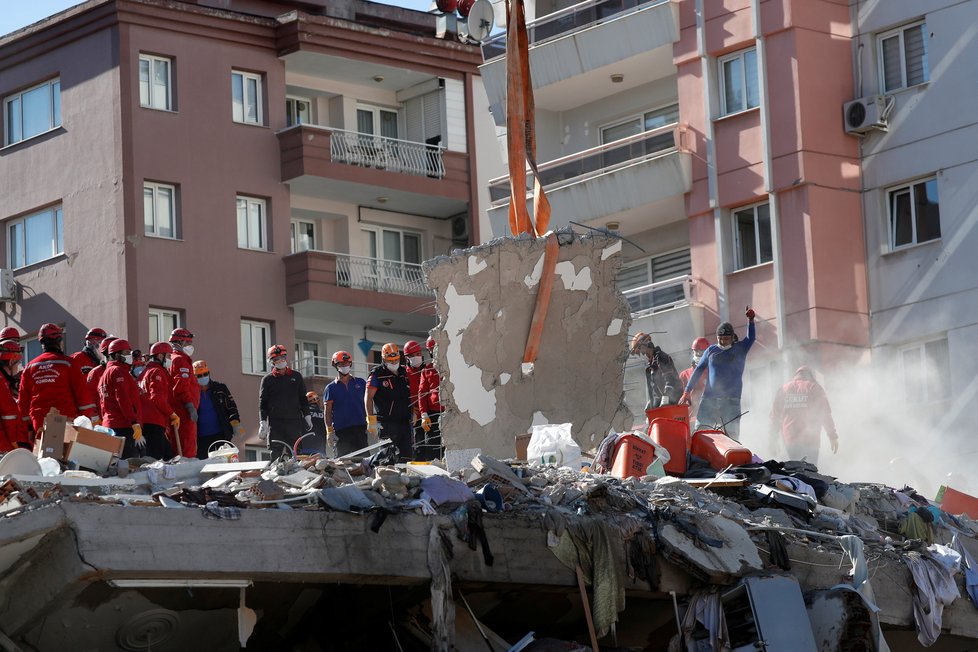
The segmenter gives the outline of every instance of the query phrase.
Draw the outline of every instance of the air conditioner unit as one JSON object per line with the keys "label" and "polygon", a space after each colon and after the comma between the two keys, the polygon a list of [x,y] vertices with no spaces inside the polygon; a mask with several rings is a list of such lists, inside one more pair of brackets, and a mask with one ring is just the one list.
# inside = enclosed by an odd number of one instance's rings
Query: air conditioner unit
{"label": "air conditioner unit", "polygon": [[14,279],[14,275],[12,269],[0,269],[0,302],[15,302],[17,299],[17,284]]}
{"label": "air conditioner unit", "polygon": [[468,242],[469,236],[469,223],[467,215],[460,215],[452,218],[452,240],[457,242],[460,241]]}
{"label": "air conditioner unit", "polygon": [[845,103],[843,108],[844,112],[843,116],[846,134],[864,134],[874,129],[886,132],[889,128],[887,119],[893,104],[893,99],[885,96],[879,95],[859,99]]}

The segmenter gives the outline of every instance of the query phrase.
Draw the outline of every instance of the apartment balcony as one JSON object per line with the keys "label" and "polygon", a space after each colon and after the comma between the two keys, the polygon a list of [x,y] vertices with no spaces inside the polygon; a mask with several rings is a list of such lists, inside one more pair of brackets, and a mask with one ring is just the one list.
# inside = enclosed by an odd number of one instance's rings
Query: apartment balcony
{"label": "apartment balcony", "polygon": [[[691,156],[685,144],[686,130],[682,125],[668,125],[538,165],[540,179],[552,207],[551,228],[565,227],[571,222],[601,224],[600,219],[613,215],[623,224],[623,231],[646,230],[674,221],[682,212],[682,196],[691,189]],[[491,205],[487,213],[495,235],[507,233],[511,188],[508,176],[490,180],[489,185]],[[528,170],[527,193],[527,210],[532,212],[532,175]],[[629,219],[641,227],[624,224],[630,210],[633,214]]]}
{"label": "apartment balcony", "polygon": [[[679,38],[679,4],[668,0],[588,0],[537,19],[528,24],[529,60],[537,109],[560,111],[582,105],[622,90],[675,74],[672,58],[672,46]],[[505,33],[486,41],[482,48],[485,62],[480,69],[494,117],[500,126],[504,123],[503,109],[506,93]],[[623,74],[625,82],[611,87],[608,73]]]}
{"label": "apartment balcony", "polygon": [[384,197],[383,203],[402,212],[445,218],[467,211],[469,196],[469,163],[467,154],[449,151],[441,146],[384,137],[315,125],[296,125],[279,132],[282,178],[294,192],[302,195],[349,202],[354,204],[379,207],[377,197]]}

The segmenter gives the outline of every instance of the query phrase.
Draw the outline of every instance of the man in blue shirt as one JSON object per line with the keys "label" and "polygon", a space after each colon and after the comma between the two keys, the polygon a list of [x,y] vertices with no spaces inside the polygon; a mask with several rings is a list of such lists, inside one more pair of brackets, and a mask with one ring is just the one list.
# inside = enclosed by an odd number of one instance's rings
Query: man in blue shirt
{"label": "man in blue shirt", "polygon": [[366,413],[364,396],[366,391],[366,381],[351,374],[353,358],[347,351],[339,351],[333,354],[331,362],[337,373],[337,378],[325,387],[323,398],[327,441],[338,457],[343,456],[367,446]]}
{"label": "man in blue shirt", "polygon": [[740,428],[741,401],[743,377],[747,355],[755,340],[755,312],[748,307],[745,314],[748,320],[748,333],[744,340],[736,342],[733,326],[728,322],[721,323],[717,330],[717,343],[707,349],[685,387],[679,404],[689,405],[692,388],[696,386],[702,373],[707,373],[706,384],[696,418],[695,429],[710,428],[723,424],[727,435],[739,442]]}

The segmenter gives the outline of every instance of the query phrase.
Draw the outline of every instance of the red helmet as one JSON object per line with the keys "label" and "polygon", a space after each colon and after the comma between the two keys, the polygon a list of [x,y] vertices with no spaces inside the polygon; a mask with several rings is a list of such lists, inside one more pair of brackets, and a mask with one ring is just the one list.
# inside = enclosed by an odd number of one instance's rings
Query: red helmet
{"label": "red helmet", "polygon": [[454,13],[459,5],[458,0],[436,0],[436,5],[438,10],[443,13]]}
{"label": "red helmet", "polygon": [[111,335],[103,339],[99,347],[100,351],[103,355],[109,353],[109,347],[114,340],[119,339]]}
{"label": "red helmet", "polygon": [[63,337],[64,331],[62,327],[56,324],[46,323],[40,329],[38,333],[38,340],[47,339],[58,339]]}
{"label": "red helmet", "polygon": [[171,333],[169,339],[170,342],[179,342],[192,341],[194,337],[193,333],[184,328],[176,328]]}
{"label": "red helmet", "polygon": [[112,354],[128,350],[132,350],[130,343],[126,340],[121,338],[117,338],[112,341],[108,348],[108,353]]}
{"label": "red helmet", "polygon": [[471,9],[474,3],[474,0],[459,0],[457,10],[459,15],[464,18],[468,16]]}
{"label": "red helmet", "polygon": [[150,355],[167,355],[172,353],[173,349],[172,345],[167,342],[157,342],[152,345],[149,350]]}
{"label": "red helmet", "polygon": [[396,344],[392,343],[388,343],[382,346],[382,357],[385,362],[400,362],[400,352]]}
{"label": "red helmet", "polygon": [[433,351],[436,345],[435,339],[431,336],[429,336],[426,341],[425,347],[430,351],[428,352]]}
{"label": "red helmet", "polygon": [[0,361],[13,361],[15,362],[21,359],[22,355],[22,348],[17,340],[8,339],[6,340],[0,341]]}
{"label": "red helmet", "polygon": [[422,351],[421,346],[418,342],[413,340],[409,340],[404,344],[403,351],[406,356],[411,357],[415,356],[420,355]]}
{"label": "red helmet", "polygon": [[337,367],[341,365],[348,364],[352,365],[353,360],[351,355],[345,351],[337,351],[332,355],[331,362],[334,367]]}
{"label": "red helmet", "polygon": [[271,359],[282,356],[287,356],[287,349],[283,345],[277,344],[270,347],[267,351],[267,358]]}
{"label": "red helmet", "polygon": [[704,337],[697,337],[692,343],[690,349],[696,351],[703,351],[709,348],[710,344],[708,340]]}
{"label": "red helmet", "polygon": [[17,328],[10,326],[0,329],[0,340],[6,340],[10,339],[15,340],[19,340],[21,336]]}
{"label": "red helmet", "polygon": [[104,329],[96,327],[97,328],[90,329],[86,334],[86,339],[97,338],[103,339],[108,336]]}

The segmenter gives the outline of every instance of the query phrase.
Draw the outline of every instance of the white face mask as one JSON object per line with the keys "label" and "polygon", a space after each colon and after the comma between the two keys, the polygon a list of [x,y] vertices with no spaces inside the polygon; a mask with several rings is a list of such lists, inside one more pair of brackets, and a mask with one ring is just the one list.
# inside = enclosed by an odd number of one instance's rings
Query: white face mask
{"label": "white face mask", "polygon": [[209,382],[209,377],[204,376],[206,377],[201,377],[197,378],[197,380],[200,386],[207,386]]}
{"label": "white face mask", "polygon": [[347,375],[349,374],[351,370],[351,366],[341,366],[336,368],[341,375]]}
{"label": "white face mask", "polygon": [[164,368],[168,370],[171,368],[172,364],[172,359],[169,357],[167,357],[163,360],[162,364]]}
{"label": "white face mask", "polygon": [[423,360],[422,356],[414,356],[409,358],[409,361],[412,367],[417,368],[421,366]]}
{"label": "white face mask", "polygon": [[698,365],[703,356],[702,352],[697,351],[692,354],[692,361],[694,365]]}
{"label": "white face mask", "polygon": [[189,344],[182,347],[183,352],[188,356],[192,356],[194,352],[194,346],[191,344]]}
{"label": "white face mask", "polygon": [[133,361],[133,354],[129,354],[123,355],[122,360],[127,364],[131,365]]}
{"label": "white face mask", "polygon": [[288,364],[286,360],[281,360],[275,363],[274,364],[274,368],[279,370],[284,369],[288,366]]}
{"label": "white face mask", "polygon": [[723,350],[727,350],[731,348],[732,346],[732,342],[731,344],[725,345],[718,344],[718,347]]}
{"label": "white face mask", "polygon": [[400,367],[400,363],[385,363],[385,367],[390,371],[394,373],[398,371]]}

